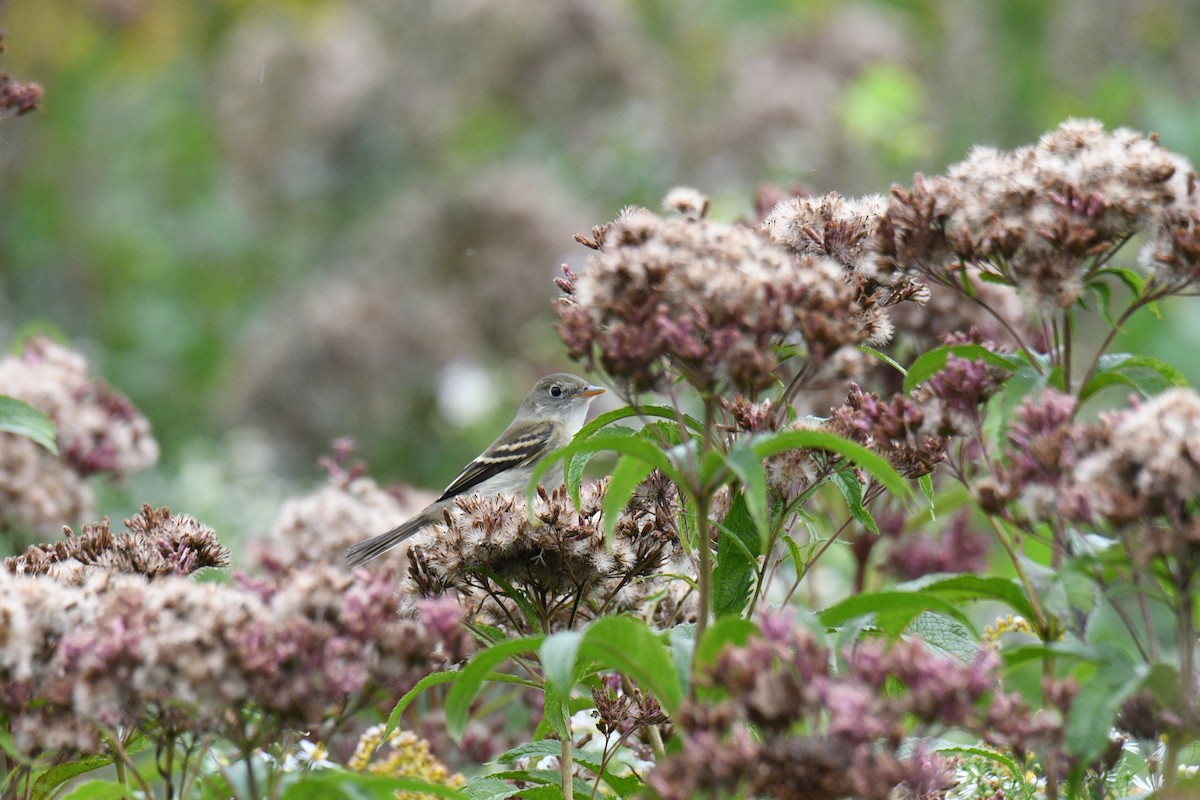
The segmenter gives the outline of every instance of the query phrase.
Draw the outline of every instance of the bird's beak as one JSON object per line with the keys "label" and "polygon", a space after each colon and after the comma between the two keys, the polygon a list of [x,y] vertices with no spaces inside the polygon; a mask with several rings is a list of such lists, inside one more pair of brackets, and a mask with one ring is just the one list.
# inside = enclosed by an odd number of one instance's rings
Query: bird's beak
{"label": "bird's beak", "polygon": [[579,394],[580,397],[592,397],[600,394],[606,391],[604,388],[596,386],[590,386]]}

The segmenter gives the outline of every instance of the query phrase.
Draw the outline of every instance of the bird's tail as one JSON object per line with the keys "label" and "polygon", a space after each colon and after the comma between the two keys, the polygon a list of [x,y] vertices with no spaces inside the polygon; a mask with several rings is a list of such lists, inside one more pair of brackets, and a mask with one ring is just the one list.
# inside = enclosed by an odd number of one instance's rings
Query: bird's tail
{"label": "bird's tail", "polygon": [[350,548],[347,552],[346,556],[349,566],[353,568],[360,566],[384,553],[407,539],[427,526],[435,523],[438,519],[437,515],[425,512],[386,532],[359,543]]}

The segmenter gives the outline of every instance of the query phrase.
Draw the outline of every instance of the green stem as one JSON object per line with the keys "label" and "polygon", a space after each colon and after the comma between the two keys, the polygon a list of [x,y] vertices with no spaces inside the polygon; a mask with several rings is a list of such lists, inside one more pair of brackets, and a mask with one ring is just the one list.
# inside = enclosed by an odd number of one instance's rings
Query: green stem
{"label": "green stem", "polygon": [[[561,772],[562,778],[562,787],[564,800],[573,800],[574,785],[573,780],[574,767],[573,762],[573,742],[569,732],[569,719],[568,722],[568,733],[562,740]],[[596,780],[599,781],[599,775]]]}
{"label": "green stem", "polygon": [[1024,588],[1027,597],[1035,617],[1034,621],[1039,638],[1043,641],[1048,641],[1051,633],[1047,619],[1038,600],[1033,586],[1021,566],[1018,556],[1013,546],[998,524],[994,516],[987,514],[986,518],[993,529],[998,539],[1008,555],[1019,580]]}

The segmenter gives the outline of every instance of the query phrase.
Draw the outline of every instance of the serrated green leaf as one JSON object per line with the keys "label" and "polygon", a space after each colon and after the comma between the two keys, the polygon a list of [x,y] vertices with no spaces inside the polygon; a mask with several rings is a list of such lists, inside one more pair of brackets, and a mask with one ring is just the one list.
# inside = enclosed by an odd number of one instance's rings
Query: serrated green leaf
{"label": "serrated green leaf", "polygon": [[570,720],[571,714],[568,701],[570,694],[570,689],[564,694],[560,694],[553,683],[547,681],[543,686],[543,694],[544,720],[552,731],[563,741],[570,736]]}
{"label": "serrated green leaf", "polygon": [[446,698],[445,709],[447,730],[454,742],[460,742],[465,731],[469,718],[470,707],[485,682],[490,676],[494,668],[515,655],[525,652],[536,652],[543,641],[543,636],[532,636],[519,639],[502,641],[478,653],[465,665]]}
{"label": "serrated green leaf", "polygon": [[[54,796],[63,785],[83,774],[112,764],[114,759],[110,752],[84,756],[75,760],[53,765],[38,773],[30,794],[31,800],[43,800]],[[150,740],[143,734],[137,732],[124,746],[126,753],[133,755],[149,747]]]}
{"label": "serrated green leaf", "polygon": [[1017,370],[1022,361],[1017,356],[997,354],[979,344],[964,344],[962,345],[943,345],[924,353],[909,366],[903,385],[903,392],[908,393],[927,380],[945,367],[949,356],[954,356],[971,361],[980,360],[1011,373]]}
{"label": "serrated green leaf", "polygon": [[967,755],[982,758],[999,764],[1015,776],[1024,775],[1023,771],[1012,758],[1002,753],[986,748],[961,745],[953,743],[942,743],[934,748],[936,752],[953,755]]}
{"label": "serrated green leaf", "polygon": [[967,628],[957,621],[943,615],[931,612],[924,612],[917,615],[906,629],[906,634],[918,636],[931,646],[952,655],[965,663],[971,662],[979,647],[978,642]]}
{"label": "serrated green leaf", "polygon": [[1170,387],[1186,387],[1188,383],[1186,378],[1180,371],[1157,358],[1126,353],[1105,354],[1097,360],[1097,368],[1091,380],[1080,392],[1080,402],[1084,402],[1108,386],[1117,385],[1127,385],[1136,389],[1145,396],[1150,396]]}
{"label": "serrated green leaf", "polygon": [[716,563],[713,573],[713,586],[712,605],[714,616],[720,617],[730,614],[740,614],[749,600],[756,571],[756,558],[760,551],[761,541],[748,510],[744,492],[739,492],[733,498],[729,510],[719,526]]}
{"label": "serrated green leaf", "polygon": [[53,454],[58,455],[56,440],[56,426],[45,413],[29,404],[10,396],[0,395],[0,430],[27,437]]}
{"label": "serrated green leaf", "polygon": [[849,512],[852,518],[874,535],[879,535],[879,529],[873,517],[863,504],[863,488],[855,476],[853,470],[841,470],[832,474],[830,478],[834,485],[838,488],[846,502]]}
{"label": "serrated green leaf", "polygon": [[869,474],[890,492],[906,502],[912,500],[912,492],[907,483],[887,460],[863,446],[827,431],[812,430],[783,431],[756,438],[753,445],[755,454],[761,460],[771,455],[791,449],[821,449],[841,455]]}
{"label": "serrated green leaf", "polygon": [[478,776],[469,781],[462,791],[463,795],[470,800],[504,800],[517,794],[522,791],[504,780],[491,776]]}
{"label": "serrated green leaf", "polygon": [[899,635],[919,613],[933,611],[953,618],[966,627],[973,635],[977,635],[974,625],[970,619],[954,606],[933,593],[918,591],[902,591],[892,590],[854,595],[821,612],[818,617],[823,625],[835,627],[850,620],[870,614],[874,615],[877,625],[891,636]]}
{"label": "serrated green leaf", "polygon": [[770,533],[770,522],[767,495],[766,474],[761,460],[749,444],[738,442],[724,457],[725,462],[742,484],[746,507],[760,540],[759,552],[765,552]]}
{"label": "serrated green leaf", "polygon": [[557,758],[561,753],[561,742],[556,740],[541,740],[520,745],[509,750],[493,760],[493,763],[510,764],[522,758],[541,758],[553,756]]}
{"label": "serrated green leaf", "polygon": [[938,575],[928,576],[904,583],[896,588],[934,594],[957,601],[968,600],[996,600],[1005,604],[1017,614],[1028,620],[1034,620],[1036,615],[1022,585],[1014,579],[999,577],[980,576],[971,574],[961,574],[952,576]]}
{"label": "serrated green leaf", "polygon": [[1122,703],[1139,688],[1146,673],[1145,665],[1136,665],[1125,659],[1118,649],[1102,648],[1105,656],[1090,679],[1082,682],[1079,690],[1072,700],[1067,716],[1065,743],[1068,751],[1079,758],[1082,763],[1089,763],[1109,744],[1109,732]]}

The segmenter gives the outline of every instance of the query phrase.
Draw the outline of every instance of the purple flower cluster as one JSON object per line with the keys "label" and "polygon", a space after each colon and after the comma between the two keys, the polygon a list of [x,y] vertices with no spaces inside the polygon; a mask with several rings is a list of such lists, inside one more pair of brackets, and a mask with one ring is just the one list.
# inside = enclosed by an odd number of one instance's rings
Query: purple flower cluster
{"label": "purple flower cluster", "polygon": [[[991,650],[981,649],[970,664],[938,655],[920,641],[900,641],[889,647],[878,641],[864,642],[845,654],[845,669],[832,673],[830,651],[779,617],[762,620],[763,635],[741,647],[725,649],[703,679],[706,694],[718,689],[724,699],[714,702],[690,701],[676,721],[682,729],[683,751],[661,761],[648,780],[653,789],[669,800],[707,796],[748,796],[834,798],[850,795],[876,800],[886,800],[900,787],[911,797],[933,797],[953,785],[953,773],[947,761],[930,750],[919,738],[950,727],[978,731],[988,723],[985,702],[997,685],[998,658]],[[1009,729],[1030,717],[1028,709],[1011,707],[1014,717]]]}
{"label": "purple flower cluster", "polygon": [[641,208],[626,208],[616,220],[577,238],[595,251],[581,275],[568,269],[558,283],[564,294],[559,303],[559,332],[572,357],[629,382],[637,390],[660,388],[671,376],[681,375],[703,392],[732,388],[751,395],[772,383],[780,358],[775,346],[788,342],[803,344],[812,360],[822,362],[844,345],[885,341],[890,332],[846,278],[841,265],[829,258],[795,254],[754,227],[714,222],[703,218],[707,201],[677,190],[668,199],[682,214],[666,218]]}
{"label": "purple flower cluster", "polygon": [[1075,399],[1050,390],[1021,406],[1008,433],[1007,462],[998,468],[994,477],[976,487],[983,508],[994,511],[1013,501],[1033,519],[1065,518],[1103,526],[1116,531],[1142,529],[1145,535],[1138,537],[1138,552],[1160,555],[1188,552],[1200,547],[1200,534],[1196,533],[1194,501],[1200,492],[1200,394],[1190,389],[1173,389],[1126,409],[1107,413],[1094,423],[1074,423]]}
{"label": "purple flower cluster", "polygon": [[1193,203],[1194,177],[1189,162],[1168,152],[1155,140],[1124,128],[1107,134],[1098,122],[1071,120],[1041,138],[1037,144],[1006,152],[980,146],[943,176],[918,176],[910,189],[896,188],[880,222],[876,246],[880,271],[899,270],[964,292],[970,268],[980,269],[1017,289],[1038,308],[1067,308],[1082,296],[1085,284],[1110,255],[1139,230],[1158,225],[1166,211]]}
{"label": "purple flower cluster", "polygon": [[47,414],[56,425],[59,458],[48,453],[28,439],[10,433],[0,433],[0,526],[48,532],[91,516],[94,499],[85,478],[98,472],[117,479],[150,466],[158,459],[158,448],[145,417],[122,395],[90,375],[84,357],[43,337],[31,340],[21,355],[0,359],[0,392],[27,402]]}
{"label": "purple flower cluster", "polygon": [[945,442],[944,435],[930,429],[925,411],[914,399],[898,394],[886,402],[874,393],[866,392],[856,385],[852,385],[843,405],[832,409],[828,425],[834,433],[877,451],[905,475],[915,477],[931,473],[944,458]]}
{"label": "purple flower cluster", "polygon": [[[168,732],[217,732],[236,742],[246,742],[251,730],[268,741],[280,725],[306,729],[318,735],[330,734],[351,702],[371,701],[380,687],[392,693],[404,691],[430,670],[461,659],[473,648],[458,603],[451,599],[418,600],[411,615],[397,616],[394,570],[346,572],[336,567],[310,566],[266,578],[237,577],[232,583],[196,582],[183,574],[207,563],[222,564],[226,557],[209,530],[189,518],[146,509],[125,534],[111,535],[106,525],[88,526],[84,534],[54,546],[40,546],[8,564],[17,573],[0,571],[0,714],[8,720],[15,742],[25,753],[92,752],[102,747],[102,731],[156,724]],[[249,714],[258,721],[246,728]]]}

